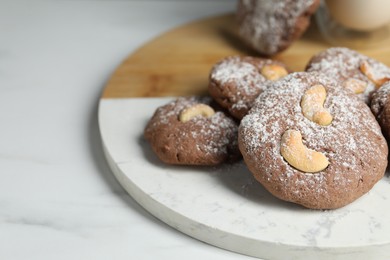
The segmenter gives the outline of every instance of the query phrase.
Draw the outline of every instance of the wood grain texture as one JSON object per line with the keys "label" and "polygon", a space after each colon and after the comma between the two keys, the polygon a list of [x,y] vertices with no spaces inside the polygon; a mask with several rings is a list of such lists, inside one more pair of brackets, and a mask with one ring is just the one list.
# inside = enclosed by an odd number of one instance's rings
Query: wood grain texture
{"label": "wood grain texture", "polygon": [[[242,43],[236,33],[237,31],[234,15],[229,14],[193,22],[174,29],[165,33],[144,45],[128,57],[117,69],[112,76],[103,92],[102,98],[154,97],[169,96],[179,96],[203,94],[207,94],[208,75],[213,64],[228,55],[256,55]],[[314,22],[302,37],[297,41],[286,51],[272,58],[285,62],[294,72],[303,70],[311,56],[331,46],[323,40],[316,26]],[[386,45],[373,49],[357,50],[384,63],[390,66],[390,45]]]}

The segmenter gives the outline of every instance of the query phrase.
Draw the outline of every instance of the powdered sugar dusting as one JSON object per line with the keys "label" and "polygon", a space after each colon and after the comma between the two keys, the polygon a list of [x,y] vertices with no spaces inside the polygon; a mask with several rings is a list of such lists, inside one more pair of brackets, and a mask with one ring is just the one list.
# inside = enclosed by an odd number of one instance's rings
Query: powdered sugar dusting
{"label": "powdered sugar dusting", "polygon": [[[290,194],[295,201],[304,200],[306,196],[319,199],[329,198],[328,190],[346,191],[355,189],[361,179],[379,179],[383,173],[379,172],[387,158],[387,145],[383,138],[379,127],[367,106],[352,95],[339,87],[335,81],[320,74],[303,72],[291,74],[280,81],[276,82],[259,96],[249,114],[242,119],[239,131],[240,149],[243,154],[244,158],[252,172],[262,172],[262,176],[257,176],[265,186],[274,185],[275,179],[279,179],[278,183],[281,194]],[[280,153],[280,145],[281,137],[285,131],[290,129],[299,131],[302,135],[304,145],[310,149],[324,153],[329,160],[330,164],[325,170],[314,174],[303,173],[290,166],[283,158]],[[301,98],[306,90],[315,84],[321,84],[326,88],[327,96],[324,106],[333,116],[333,120],[330,126],[321,126],[304,117],[300,105]],[[375,160],[369,159],[375,157]]]}
{"label": "powdered sugar dusting", "polygon": [[266,80],[259,72],[256,66],[244,60],[237,56],[225,59],[214,67],[211,74],[211,79],[217,82],[222,85],[229,84],[235,84],[237,90],[241,92],[241,96],[250,95],[258,95],[261,89],[265,88],[262,83],[264,83]]}
{"label": "powdered sugar dusting", "polygon": [[310,7],[317,1],[313,0],[242,0],[239,2],[238,13],[238,18],[240,26],[240,32],[244,39],[250,43],[254,48],[263,53],[270,55],[277,53],[282,46],[286,45],[288,40],[292,37],[296,28],[295,28],[298,18]]}
{"label": "powdered sugar dusting", "polygon": [[370,103],[370,95],[376,88],[375,84],[368,79],[366,75],[364,75],[360,69],[360,65],[364,62],[367,62],[370,67],[375,79],[390,78],[390,68],[383,64],[373,59],[347,48],[335,47],[337,48],[330,48],[314,56],[308,65],[306,70],[310,72],[315,71],[323,73],[342,82],[352,78],[366,82],[368,84],[364,93],[357,95],[367,103]]}
{"label": "powdered sugar dusting", "polygon": [[170,136],[174,136],[175,149],[182,152],[189,152],[190,147],[186,147],[189,143],[193,143],[198,152],[208,154],[213,156],[230,155],[229,153],[237,154],[238,150],[237,143],[237,132],[238,128],[236,122],[221,112],[217,112],[212,116],[208,118],[198,116],[185,123],[179,122],[179,115],[181,111],[187,108],[200,103],[210,105],[212,99],[208,97],[190,97],[186,98],[179,98],[171,102],[164,106],[158,108],[145,129],[145,137],[149,140],[167,138],[166,135]]}
{"label": "powdered sugar dusting", "polygon": [[371,108],[371,109],[373,113],[376,117],[380,116],[381,112],[385,105],[385,104],[389,102],[390,94],[390,82],[389,82],[387,83],[386,83],[379,89],[375,92],[374,93],[372,97]]}
{"label": "powdered sugar dusting", "polygon": [[[283,63],[269,59],[257,58],[248,56],[244,57],[236,56],[233,56],[225,58],[213,66],[210,75],[210,94],[215,97],[216,101],[220,103],[220,105],[228,109],[232,115],[240,119],[243,117],[252,106],[255,99],[262,91],[266,89],[268,85],[271,81],[267,79],[261,74],[261,70],[264,66],[274,64],[286,67]],[[222,101],[218,98],[222,97]]]}

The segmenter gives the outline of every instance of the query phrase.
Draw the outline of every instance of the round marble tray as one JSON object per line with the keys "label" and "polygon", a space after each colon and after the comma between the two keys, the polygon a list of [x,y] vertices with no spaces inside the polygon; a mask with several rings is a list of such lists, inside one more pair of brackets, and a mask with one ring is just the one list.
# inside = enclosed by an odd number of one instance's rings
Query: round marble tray
{"label": "round marble tray", "polygon": [[[226,55],[245,52],[235,45],[227,44],[222,39],[225,34],[218,34],[231,20],[231,16],[224,16],[193,23],[171,31],[149,43],[127,59],[117,70],[108,84],[100,101],[99,110],[99,125],[106,157],[116,177],[133,198],[152,214],[174,228],[193,237],[219,247],[247,255],[268,259],[390,259],[390,178],[388,173],[370,192],[353,203],[341,209],[329,211],[317,211],[305,209],[299,206],[276,199],[266,191],[255,181],[242,162],[234,165],[215,167],[175,167],[162,164],[153,153],[143,138],[143,130],[148,120],[157,107],[168,102],[171,98],[145,98],[145,96],[159,96],[193,94],[204,92],[208,71],[212,63]],[[154,59],[152,66],[147,54],[160,56],[163,48],[150,53],[150,49],[168,45],[173,36],[178,48],[173,47],[179,54],[176,60],[169,55],[164,58]],[[189,35],[196,35],[192,41],[197,56],[192,64],[187,66],[180,47]],[[278,59],[284,59],[295,55],[309,42],[299,42]],[[312,52],[328,47],[313,41]],[[293,67],[298,69],[303,67],[304,61],[294,61]],[[223,46],[214,52],[208,48],[202,50],[206,45],[213,48]],[[180,76],[186,69],[190,73],[188,77]],[[184,53],[190,51],[187,44]],[[206,44],[211,39],[214,45]],[[191,86],[191,88],[180,88],[180,86]]]}

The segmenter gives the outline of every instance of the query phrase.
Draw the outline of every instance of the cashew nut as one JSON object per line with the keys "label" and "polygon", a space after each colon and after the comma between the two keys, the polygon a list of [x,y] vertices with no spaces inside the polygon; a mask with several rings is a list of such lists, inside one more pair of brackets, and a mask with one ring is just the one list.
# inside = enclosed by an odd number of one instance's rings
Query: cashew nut
{"label": "cashew nut", "polygon": [[179,116],[179,120],[184,123],[190,120],[195,117],[199,116],[206,117],[210,117],[214,115],[215,113],[215,111],[209,106],[205,104],[197,104],[195,105],[182,110]]}
{"label": "cashew nut", "polygon": [[262,68],[260,73],[267,79],[273,81],[275,81],[287,75],[288,75],[288,73],[286,69],[282,66],[274,64],[269,64],[271,65],[266,65]]}
{"label": "cashew nut", "polygon": [[367,61],[363,61],[360,65],[360,69],[363,74],[372,82],[375,84],[377,88],[378,88],[388,81],[390,81],[390,79],[389,77],[379,78],[381,79],[376,78],[372,68]]}
{"label": "cashew nut", "polygon": [[331,114],[323,107],[326,97],[326,92],[325,88],[321,85],[314,85],[305,92],[302,98],[301,103],[302,112],[305,117],[314,122],[320,125],[325,126],[330,125],[333,119]]}
{"label": "cashew nut", "polygon": [[367,87],[367,83],[358,79],[353,78],[349,78],[349,79],[343,82],[343,86],[347,89],[351,90],[352,92],[356,94],[360,94],[364,92],[365,91]]}
{"label": "cashew nut", "polygon": [[281,141],[281,145],[280,152],[283,157],[290,165],[299,170],[306,173],[313,173],[321,171],[325,169],[329,164],[327,157],[322,153],[309,149],[302,143],[302,136],[300,132],[295,130],[287,130],[283,135]]}

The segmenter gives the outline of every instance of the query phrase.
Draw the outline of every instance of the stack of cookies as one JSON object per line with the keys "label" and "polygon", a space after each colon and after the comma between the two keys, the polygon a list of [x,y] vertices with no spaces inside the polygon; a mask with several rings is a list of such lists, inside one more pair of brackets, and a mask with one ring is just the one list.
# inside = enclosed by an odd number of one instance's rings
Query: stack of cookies
{"label": "stack of cookies", "polygon": [[[338,208],[350,203],[367,192],[383,177],[387,165],[388,147],[379,125],[367,104],[371,102],[377,111],[383,111],[384,105],[376,100],[384,100],[386,90],[375,83],[390,75],[390,69],[376,61],[350,50],[343,48],[332,48],[316,56],[309,62],[306,72],[293,73],[269,85],[267,89],[258,96],[248,114],[241,120],[238,137],[240,150],[248,167],[258,181],[273,194],[283,200],[294,202],[313,209],[327,209]],[[366,65],[375,74],[374,78],[363,69]],[[346,73],[351,76],[345,77]]]}
{"label": "stack of cookies", "polygon": [[[252,174],[270,193],[283,200],[299,204],[311,209],[333,209],[347,205],[369,191],[384,175],[388,162],[388,145],[385,138],[390,141],[390,67],[350,49],[338,47],[325,50],[311,58],[304,72],[292,72],[282,62],[266,58],[233,56],[224,58],[212,67],[209,78],[209,97],[194,97],[180,98],[158,109],[147,125],[144,134],[159,158],[165,163],[184,165],[214,165],[237,161],[242,157]],[[264,56],[272,56],[288,48],[308,27],[311,16],[319,5],[319,0],[240,0],[237,13],[241,37],[245,43]]]}
{"label": "stack of cookies", "polygon": [[312,209],[333,209],[347,205],[369,191],[383,176],[387,167],[388,147],[385,137],[390,138],[390,68],[375,60],[347,48],[330,48],[314,56],[307,65],[305,72],[291,72],[286,65],[278,61],[263,58],[234,56],[225,58],[212,67],[209,78],[209,97],[181,97],[157,109],[145,129],[144,135],[159,158],[167,164],[208,166],[234,162],[243,157],[244,161],[253,175],[267,190],[280,199],[296,203]]}

